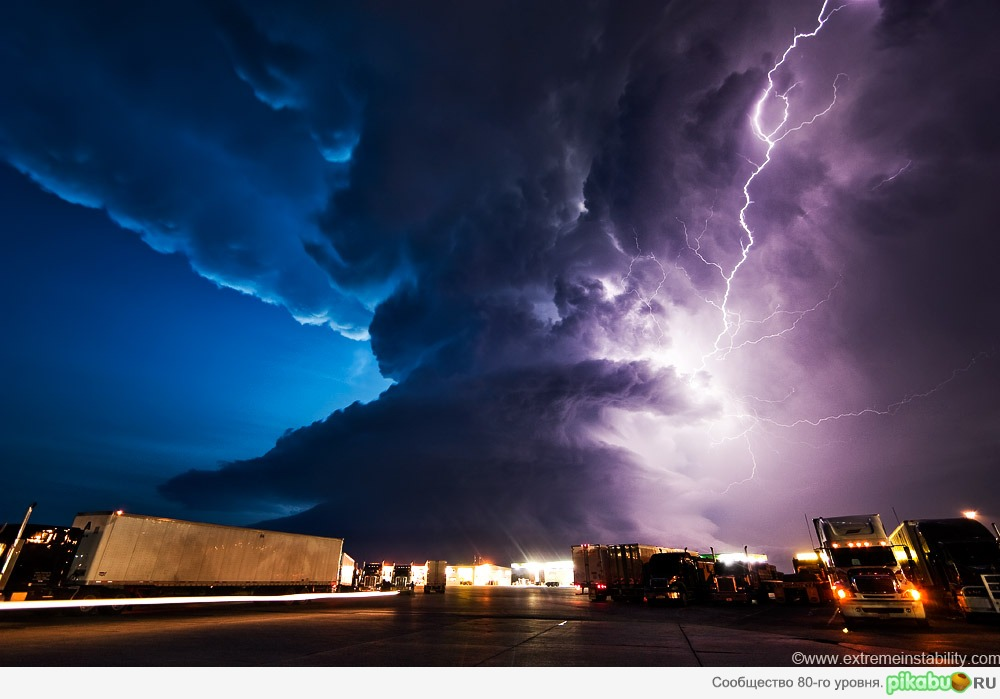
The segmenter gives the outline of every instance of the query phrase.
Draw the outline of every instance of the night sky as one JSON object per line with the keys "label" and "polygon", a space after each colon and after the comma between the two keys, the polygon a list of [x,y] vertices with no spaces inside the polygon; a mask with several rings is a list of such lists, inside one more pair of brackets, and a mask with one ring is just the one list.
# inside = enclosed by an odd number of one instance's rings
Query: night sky
{"label": "night sky", "polygon": [[442,2],[286,3],[177,0],[169,3],[6,2],[0,10],[0,396],[0,520],[16,520],[37,500],[35,521],[67,525],[77,511],[108,509],[338,536],[358,560],[567,558],[571,544],[636,542],[699,549],[763,551],[785,571],[795,549],[810,548],[811,517],[880,512],[887,523],[978,510],[986,522],[1000,520],[1000,238],[1000,6],[991,0],[850,2]]}

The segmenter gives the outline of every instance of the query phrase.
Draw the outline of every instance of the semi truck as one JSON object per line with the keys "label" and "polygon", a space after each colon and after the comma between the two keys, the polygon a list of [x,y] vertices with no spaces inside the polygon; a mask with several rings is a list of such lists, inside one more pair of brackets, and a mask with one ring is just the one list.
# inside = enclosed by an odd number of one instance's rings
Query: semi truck
{"label": "semi truck", "polygon": [[712,602],[749,604],[756,602],[767,602],[775,592],[767,584],[778,579],[777,568],[768,562],[765,554],[750,554],[745,546],[743,553],[732,553],[710,554],[714,565],[714,573],[711,579],[709,598]]}
{"label": "semi truck", "polygon": [[928,595],[932,603],[942,608],[957,607],[968,620],[979,616],[996,618],[1000,611],[1000,546],[996,535],[980,522],[968,518],[904,520],[890,536],[890,541],[902,549],[901,560]]}
{"label": "semi truck", "polygon": [[607,596],[614,601],[642,601],[646,596],[646,578],[648,571],[646,567],[653,555],[659,553],[674,553],[684,551],[680,549],[639,544],[607,545]]}
{"label": "semi truck", "polygon": [[387,582],[384,577],[384,563],[380,561],[378,562],[367,562],[362,565],[359,578],[358,587],[359,591],[380,591],[387,586]]}
{"label": "semi truck", "polygon": [[591,601],[604,601],[608,595],[608,571],[609,567],[608,546],[604,545],[582,544],[571,546],[571,558],[573,566],[574,585],[579,594],[588,594]]}
{"label": "semi truck", "polygon": [[906,576],[895,554],[878,514],[857,515],[819,518],[813,520],[819,543],[817,551],[845,624],[848,628],[859,620],[877,620],[906,619],[926,627],[927,620],[921,592]]}
{"label": "semi truck", "polygon": [[650,555],[643,568],[643,597],[647,603],[670,602],[685,606],[692,601],[702,601],[708,598],[710,585],[715,565],[712,560],[703,558],[697,553],[685,549],[679,550],[662,549]]}
{"label": "semi truck", "polygon": [[792,603],[819,604],[833,602],[835,597],[826,575],[826,570],[816,550],[797,552],[792,559],[793,573],[784,575],[775,589],[779,591],[781,602]]}
{"label": "semi truck", "polygon": [[394,564],[392,568],[391,589],[393,590],[411,592],[413,591],[413,575],[412,564]]}
{"label": "semi truck", "polygon": [[7,526],[0,533],[3,572],[0,576],[0,599],[7,601],[115,599],[182,596],[269,595],[336,591],[341,573],[344,540],[339,539],[194,522],[114,511],[79,513],[70,527],[28,525],[30,507],[16,535],[11,535]]}
{"label": "semi truck", "polygon": [[424,586],[424,593],[432,593],[436,592],[445,593],[447,582],[447,562],[443,560],[428,560],[426,563],[426,578]]}

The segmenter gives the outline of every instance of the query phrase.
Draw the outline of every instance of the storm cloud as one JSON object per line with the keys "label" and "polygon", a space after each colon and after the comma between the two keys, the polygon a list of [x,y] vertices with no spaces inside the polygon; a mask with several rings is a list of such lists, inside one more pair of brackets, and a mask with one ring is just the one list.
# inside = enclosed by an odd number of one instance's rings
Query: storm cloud
{"label": "storm cloud", "polygon": [[[302,513],[269,525],[345,536],[355,554],[387,558],[562,555],[572,542],[629,540],[693,547],[749,545],[784,555],[807,536],[793,534],[806,510],[812,515],[897,508],[906,516],[950,516],[982,489],[953,492],[945,504],[930,494],[958,473],[976,479],[997,463],[996,358],[996,275],[998,60],[989,38],[999,12],[991,3],[856,3],[825,14],[823,31],[802,39],[773,72],[796,33],[814,29],[822,3],[479,3],[283,5],[219,2],[139,11],[7,8],[20,32],[4,38],[2,95],[10,105],[0,116],[0,152],[9,163],[66,200],[101,209],[161,252],[181,252],[202,276],[288,309],[297,319],[369,341],[381,372],[396,383],[376,400],[344,407],[320,422],[288,431],[267,454],[212,469],[198,466],[162,484],[160,492],[195,511],[281,503]],[[764,140],[752,128],[756,119],[778,129]],[[902,474],[920,474],[903,493]],[[839,482],[865,483],[848,495]],[[1000,513],[996,499],[975,506]]]}

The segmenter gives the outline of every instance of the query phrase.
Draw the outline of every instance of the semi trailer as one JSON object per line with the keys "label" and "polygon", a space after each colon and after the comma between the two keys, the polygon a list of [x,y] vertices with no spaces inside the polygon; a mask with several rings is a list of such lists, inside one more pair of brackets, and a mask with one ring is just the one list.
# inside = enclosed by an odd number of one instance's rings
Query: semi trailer
{"label": "semi trailer", "polygon": [[429,593],[438,592],[445,593],[447,584],[447,562],[443,560],[428,560],[426,563],[426,577],[424,587],[424,592]]}
{"label": "semi trailer", "polygon": [[911,570],[911,574],[928,593],[932,603],[943,608],[956,607],[968,618],[979,616],[996,618],[1000,611],[1000,547],[997,536],[981,523],[969,518],[904,520],[890,536],[890,540],[902,550],[901,561]]}
{"label": "semi trailer", "polygon": [[579,594],[588,594],[591,601],[602,601],[608,598],[608,572],[609,566],[608,549],[607,545],[582,544],[571,546],[571,557],[573,568],[574,586]]}
{"label": "semi trailer", "polygon": [[895,554],[878,514],[859,515],[817,518],[813,520],[820,545],[817,552],[846,627],[864,619],[907,619],[921,625],[928,625],[921,592],[907,577]]}
{"label": "semi trailer", "polygon": [[341,569],[338,590],[342,592],[352,591],[356,590],[358,573],[355,559],[344,552],[342,555]]}
{"label": "semi trailer", "polygon": [[640,544],[618,544],[607,546],[607,596],[614,601],[643,601],[646,593],[644,568],[654,554],[682,551],[678,549]]}
{"label": "semi trailer", "polygon": [[341,573],[344,540],[340,539],[194,522],[114,511],[79,513],[70,527],[28,525],[31,507],[15,535],[9,526],[0,531],[0,601],[116,599],[151,597],[222,595],[272,595],[336,591]]}
{"label": "semi trailer", "polygon": [[610,597],[613,601],[626,600],[642,600],[645,596],[643,568],[654,553],[679,550],[640,544],[582,544],[571,546],[571,557],[573,565],[574,585],[579,593],[587,593],[591,601],[604,601]]}

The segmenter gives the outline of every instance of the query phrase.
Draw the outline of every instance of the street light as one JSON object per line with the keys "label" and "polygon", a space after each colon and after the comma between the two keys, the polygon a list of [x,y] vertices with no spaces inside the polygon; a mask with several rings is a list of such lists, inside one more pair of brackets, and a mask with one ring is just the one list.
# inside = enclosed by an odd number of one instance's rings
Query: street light
{"label": "street light", "polygon": [[962,513],[965,518],[972,519],[976,519],[978,516],[978,512],[974,510],[967,510]]}

